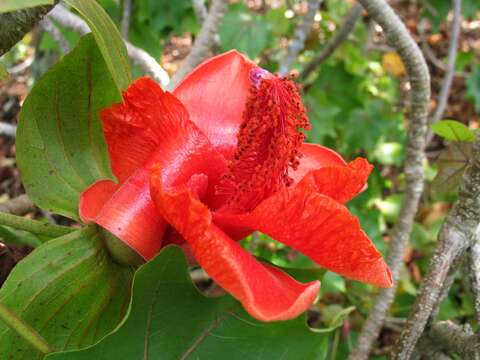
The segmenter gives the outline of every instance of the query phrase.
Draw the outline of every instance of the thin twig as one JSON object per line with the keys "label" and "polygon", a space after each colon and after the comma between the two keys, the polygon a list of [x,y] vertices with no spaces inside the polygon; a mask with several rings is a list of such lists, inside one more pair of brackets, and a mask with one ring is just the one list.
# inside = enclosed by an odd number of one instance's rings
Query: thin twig
{"label": "thin twig", "polygon": [[120,32],[122,36],[125,40],[128,40],[128,36],[129,32],[131,15],[132,9],[132,0],[123,0],[122,5],[122,14],[120,28]]}
{"label": "thin twig", "polygon": [[44,338],[40,336],[37,332],[21,319],[12,312],[4,305],[0,303],[0,320],[4,322],[9,327],[25,340],[35,349],[44,354],[50,353],[55,350],[46,342]]}
{"label": "thin twig", "polygon": [[432,257],[427,273],[422,282],[419,294],[413,307],[403,331],[396,345],[392,355],[392,359],[409,359],[417,341],[423,332],[441,292],[441,288],[445,281],[454,260],[472,244],[476,230],[478,226],[480,217],[480,199],[478,195],[480,191],[480,133],[474,144],[472,159],[472,165],[464,175],[459,190],[459,195],[448,215],[439,234],[438,244]]}
{"label": "thin twig", "polygon": [[21,62],[9,68],[8,71],[9,74],[12,75],[20,74],[32,65],[35,59],[35,55],[31,53],[31,55]]}
{"label": "thin twig", "polygon": [[[447,104],[451,86],[455,72],[455,66],[458,48],[459,37],[461,28],[461,12],[462,4],[461,0],[453,0],[453,13],[450,37],[450,42],[448,52],[448,59],[446,71],[438,98],[436,107],[434,112],[429,119],[430,125],[441,120]],[[426,143],[429,144],[434,136],[433,132],[429,130],[427,135],[427,139]]]}
{"label": "thin twig", "polygon": [[299,80],[304,80],[320,65],[330,56],[343,41],[347,39],[348,35],[352,32],[355,26],[363,11],[363,7],[359,4],[355,4],[346,16],[344,20],[335,33],[317,56],[315,56],[299,75]]}
{"label": "thin twig", "polygon": [[192,4],[196,17],[202,25],[205,21],[208,15],[208,11],[205,5],[205,1],[203,0],[192,0]]}
{"label": "thin twig", "polygon": [[50,34],[55,41],[56,41],[63,53],[67,53],[70,51],[70,47],[68,43],[60,31],[54,23],[47,17],[43,19],[42,19],[39,24],[44,30]]}
{"label": "thin twig", "polygon": [[430,79],[427,65],[419,48],[405,26],[385,0],[359,0],[368,13],[384,30],[389,44],[395,47],[405,65],[411,86],[411,108],[409,114],[409,122],[407,140],[407,154],[404,168],[406,179],[406,188],[398,220],[394,227],[387,262],[391,269],[394,283],[391,288],[381,290],[359,336],[357,343],[348,359],[355,360],[362,360],[367,359],[373,343],[378,336],[383,323],[394,297],[400,274],[404,251],[408,242],[424,185],[424,173],[423,166],[428,104],[430,96]]}
{"label": "thin twig", "polygon": [[35,206],[28,197],[27,195],[23,194],[4,203],[0,203],[0,212],[12,214],[17,215],[24,215],[35,210]]}
{"label": "thin twig", "polygon": [[[417,28],[423,53],[425,54],[425,56],[430,62],[433,65],[438,69],[446,73],[448,69],[448,65],[444,63],[444,62],[437,58],[434,52],[428,43],[426,32],[425,28],[426,20],[421,20],[418,24]],[[468,76],[468,73],[461,71],[455,71],[454,76],[460,77],[464,77]]]}
{"label": "thin twig", "polygon": [[[159,63],[144,50],[136,47],[124,39],[127,48],[128,54],[132,61],[140,67],[145,73],[149,75],[163,86],[165,87],[170,81],[168,73],[161,67]],[[58,4],[48,15],[48,17],[54,20],[63,26],[73,30],[83,35],[91,31],[85,21],[78,16],[70,12],[64,7]]]}
{"label": "thin twig", "polygon": [[218,33],[222,20],[227,8],[227,4],[226,0],[212,0],[208,15],[202,25],[200,32],[183,64],[177,72],[173,76],[167,88],[171,90],[192,70],[206,58],[215,42],[215,35]]}
{"label": "thin twig", "polygon": [[280,75],[286,75],[289,73],[290,69],[298,55],[301,52],[305,45],[305,41],[311,31],[316,13],[320,6],[322,0],[308,0],[307,5],[307,11],[303,17],[299,21],[296,28],[292,39],[289,44],[286,54],[282,59],[280,63],[279,72]]}

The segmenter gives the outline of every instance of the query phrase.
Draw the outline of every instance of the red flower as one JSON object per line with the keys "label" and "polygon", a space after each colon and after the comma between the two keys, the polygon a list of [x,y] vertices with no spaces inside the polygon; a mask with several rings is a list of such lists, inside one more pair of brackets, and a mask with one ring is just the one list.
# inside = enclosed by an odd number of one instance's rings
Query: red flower
{"label": "red flower", "polygon": [[337,153],[319,145],[303,144],[304,136],[301,130],[310,128],[296,85],[291,80],[277,77],[258,67],[235,50],[211,59],[198,67],[171,93],[165,92],[149,78],[140,78],[123,95],[124,101],[102,111],[101,115],[113,171],[119,182],[104,180],[95,183],[81,194],[80,215],[85,222],[95,222],[115,235],[148,260],[168,243],[187,244],[196,260],[217,283],[239,300],[252,316],[265,321],[290,319],[305,311],[315,299],[320,285],[318,281],[301,284],[275,267],[259,262],[236,242],[256,229],[308,256],[321,266],[351,278],[384,287],[391,286],[391,274],[380,254],[343,204],[363,190],[372,167],[365,159],[359,158],[347,164]]}

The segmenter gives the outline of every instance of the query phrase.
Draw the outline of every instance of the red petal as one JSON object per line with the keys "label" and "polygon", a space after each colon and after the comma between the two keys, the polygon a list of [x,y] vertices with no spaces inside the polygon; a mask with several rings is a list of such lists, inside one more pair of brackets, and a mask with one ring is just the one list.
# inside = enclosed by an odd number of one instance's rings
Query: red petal
{"label": "red petal", "polygon": [[254,317],[263,321],[285,320],[293,318],[303,312],[312,304],[319,290],[319,281],[304,284],[300,283],[278,269],[261,264],[252,256],[231,239],[212,222],[211,214],[208,208],[192,195],[191,191],[186,187],[166,190],[161,180],[160,171],[155,171],[151,179],[151,194],[159,210],[164,217],[188,242],[197,261],[216,282],[240,301],[248,312]]}
{"label": "red petal", "polygon": [[82,192],[80,199],[79,210],[79,214],[82,221],[87,222],[94,222],[100,212],[105,204],[111,197],[118,188],[119,186],[111,180],[99,180],[90,186]]}
{"label": "red petal", "polygon": [[[102,113],[106,136],[114,172],[122,183],[116,191],[111,183],[101,182],[86,190],[81,197],[81,216],[86,221],[92,221],[102,226],[125,242],[146,259],[152,258],[161,248],[166,223],[158,213],[150,197],[149,180],[151,166],[157,164],[162,167],[163,180],[168,184],[182,184],[190,180],[192,185],[200,196],[204,197],[206,202],[214,207],[216,201],[221,201],[215,194],[215,186],[226,169],[225,159],[212,146],[204,134],[188,119],[188,115],[182,104],[171,94],[163,91],[149,79],[140,79],[132,85],[124,95],[124,104],[116,105]],[[105,189],[109,190],[108,195],[103,193]]]}
{"label": "red petal", "polygon": [[309,172],[302,180],[302,182],[308,182],[320,193],[328,196],[339,202],[344,203],[350,200],[366,188],[368,177],[374,167],[365,159],[361,158],[357,158],[346,166],[328,166]]}
{"label": "red petal", "polygon": [[180,99],[187,109],[193,121],[209,139],[216,148],[228,159],[233,155],[237,140],[237,133],[242,120],[242,115],[251,84],[249,78],[250,68],[257,66],[241,54],[234,50],[224,54],[211,58],[194,69],[174,90],[174,94]]}
{"label": "red petal", "polygon": [[[119,238],[143,257],[148,260],[157,254],[161,247],[163,235],[167,224],[158,213],[150,197],[149,190],[149,173],[147,169],[141,168],[130,177],[120,186],[115,185],[112,181],[108,180],[99,181],[88,188],[81,194],[80,209],[80,216],[84,222],[95,222]],[[108,201],[102,203],[107,197],[105,190],[110,190]],[[117,192],[111,193],[113,188],[118,188]],[[99,207],[101,202],[103,206]]]}
{"label": "red petal", "polygon": [[188,120],[188,113],[180,102],[172,95],[163,91],[154,81],[148,78],[140,78],[128,87],[123,96],[123,103],[114,105],[101,111],[100,115],[102,120],[113,172],[121,183],[137,169],[146,163],[159,144],[160,133],[165,127],[162,122],[174,123]]}
{"label": "red petal", "polygon": [[264,201],[254,210],[250,213],[239,215],[216,214],[214,221],[222,226],[233,225],[257,229],[277,240],[303,253],[323,267],[350,278],[373,284],[382,287],[389,287],[392,283],[391,273],[380,254],[361,228],[357,219],[344,206],[328,196],[318,193],[310,184],[302,182],[294,188],[278,193]]}
{"label": "red petal", "polygon": [[297,183],[308,173],[313,170],[317,170],[323,167],[330,166],[344,166],[347,164],[339,154],[329,148],[316,144],[304,143],[300,149],[300,153],[304,156],[300,159],[300,164],[297,170],[289,174]]}

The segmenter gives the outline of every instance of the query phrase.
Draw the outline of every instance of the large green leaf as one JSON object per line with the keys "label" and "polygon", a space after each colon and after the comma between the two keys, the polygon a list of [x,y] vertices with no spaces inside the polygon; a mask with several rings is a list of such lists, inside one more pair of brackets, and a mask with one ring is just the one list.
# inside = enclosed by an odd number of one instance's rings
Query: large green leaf
{"label": "large green leaf", "polygon": [[130,65],[125,45],[117,28],[103,8],[94,0],[64,0],[77,10],[85,20],[89,26],[95,38],[109,70],[120,92],[128,87],[132,80]]}
{"label": "large green leaf", "polygon": [[258,358],[263,359],[323,359],[327,350],[325,344],[328,334],[316,333],[307,328],[304,316],[292,321],[272,323],[262,323],[250,318],[235,300],[228,296],[217,298],[208,298],[200,294],[191,282],[187,270],[187,265],[182,252],[178,247],[172,246],[166,248],[152,261],[144,265],[137,272],[134,279],[133,296],[128,316],[116,331],[97,344],[85,350],[48,355],[47,360],[95,360],[176,359],[218,359],[241,360]]}
{"label": "large green leaf", "polygon": [[7,12],[15,11],[20,9],[42,5],[50,5],[54,3],[54,0],[1,0],[0,3],[0,13]]}
{"label": "large green leaf", "polygon": [[[116,327],[127,310],[130,297],[132,271],[115,263],[107,253],[100,234],[95,227],[87,227],[48,242],[36,249],[16,266],[0,290],[0,302],[42,335],[51,346],[59,350],[74,349],[90,345],[103,337]],[[0,358],[13,360],[20,359],[26,360],[41,359],[42,355],[29,346],[25,341],[0,321]]]}
{"label": "large green leaf", "polygon": [[475,139],[475,132],[464,125],[464,124],[454,120],[443,120],[438,122],[431,125],[431,128],[434,133],[440,136],[449,141],[460,142],[473,142]]}
{"label": "large green leaf", "polygon": [[22,174],[22,179],[29,197],[39,206],[47,210],[73,218],[78,219],[78,201],[80,192],[98,179],[112,177],[101,125],[98,116],[99,110],[119,100],[116,88],[92,36],[88,35],[81,40],[76,48],[62,60],[50,69],[42,79],[38,81],[27,98],[22,109],[17,134],[17,161]]}

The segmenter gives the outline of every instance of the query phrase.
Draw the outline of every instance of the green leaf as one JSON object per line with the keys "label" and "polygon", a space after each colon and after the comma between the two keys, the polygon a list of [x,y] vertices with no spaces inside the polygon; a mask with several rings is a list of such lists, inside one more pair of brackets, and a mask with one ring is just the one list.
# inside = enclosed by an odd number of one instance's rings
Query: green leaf
{"label": "green leaf", "polygon": [[344,308],[340,305],[336,304],[331,304],[319,309],[322,317],[323,322],[329,326],[327,328],[317,329],[318,332],[323,333],[331,332],[332,331],[343,325],[344,322],[348,315],[356,309],[354,306],[349,306],[351,307]]}
{"label": "green leaf", "polygon": [[224,17],[219,33],[221,41],[221,48],[223,52],[234,48],[241,52],[247,53],[249,57],[253,59],[259,56],[263,49],[268,46],[271,35],[269,25],[262,16],[250,12],[243,4],[238,4],[234,6],[230,6],[229,10]]}
{"label": "green leaf", "polygon": [[22,245],[26,245],[36,247],[42,244],[42,241],[35,235],[28,233],[24,232],[20,233],[16,232],[9,228],[4,226],[0,226],[0,237],[3,243],[9,244]]}
{"label": "green leaf", "polygon": [[458,121],[452,120],[443,120],[438,122],[431,125],[431,128],[434,133],[449,141],[460,142],[473,142],[475,139],[475,135],[474,131],[470,129],[466,126]]}
{"label": "green leaf", "polygon": [[323,276],[321,286],[321,290],[322,298],[324,294],[337,294],[346,292],[346,288],[345,279],[341,276],[335,273],[329,271]]}
{"label": "green leaf", "polygon": [[100,50],[103,56],[109,70],[120,92],[127,89],[132,80],[130,65],[127,52],[125,45],[117,28],[103,8],[94,0],[65,0],[65,2],[75,8],[85,20],[91,29]]}
{"label": "green leaf", "polygon": [[67,216],[74,219],[78,219],[77,211],[80,192],[95,181],[104,178],[112,178],[106,147],[100,122],[98,116],[99,110],[120,100],[115,86],[92,36],[88,35],[81,39],[76,48],[50,69],[42,79],[37,82],[24,103],[17,132],[17,162],[22,174],[23,183],[30,198],[39,206],[49,211]]}
{"label": "green leaf", "polygon": [[52,5],[54,2],[54,0],[1,0],[0,3],[0,13],[9,12],[19,10],[25,8],[33,7],[41,5]]}
{"label": "green leaf", "polygon": [[331,320],[329,324],[330,328],[333,329],[337,328],[343,325],[343,323],[349,314],[355,310],[355,306],[351,306],[346,308],[345,308],[340,311],[337,313],[335,315]]}
{"label": "green leaf", "polygon": [[8,71],[3,64],[0,63],[0,82],[8,79],[9,78],[9,74]]}
{"label": "green leaf", "polygon": [[441,153],[436,163],[438,167],[438,172],[432,183],[432,187],[435,191],[442,192],[451,192],[456,190],[464,173],[469,166],[473,147],[472,143],[468,142],[453,142],[448,146],[446,150]]}
{"label": "green leaf", "polygon": [[[62,350],[75,349],[93,344],[114,329],[127,310],[132,276],[132,271],[114,263],[106,251],[100,234],[95,227],[87,227],[50,241],[38,247],[15,267],[0,291],[0,302],[2,303],[39,333],[54,348]],[[0,353],[4,359],[41,359],[42,355],[30,347],[27,343],[0,321]]]}
{"label": "green leaf", "polygon": [[188,275],[186,261],[182,251],[177,246],[168,246],[155,259],[141,267],[135,275],[132,300],[127,318],[113,333],[97,344],[85,350],[48,355],[45,359],[52,360],[129,359],[206,359],[211,360],[220,359],[241,360],[257,358],[268,359],[322,359],[326,350],[323,341],[328,334],[319,334],[308,329],[303,316],[295,320],[275,323],[261,323],[249,317],[236,301],[229,296],[210,298],[201,295],[193,285]]}
{"label": "green leaf", "polygon": [[475,107],[475,111],[480,115],[480,64],[475,64],[473,71],[469,75],[466,81],[467,93],[467,99],[471,100]]}

